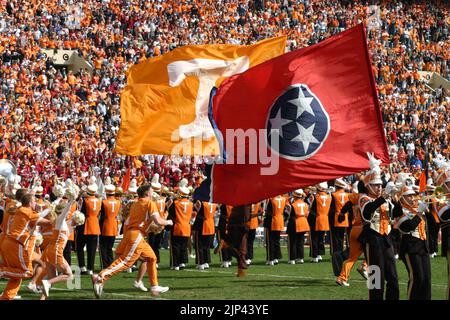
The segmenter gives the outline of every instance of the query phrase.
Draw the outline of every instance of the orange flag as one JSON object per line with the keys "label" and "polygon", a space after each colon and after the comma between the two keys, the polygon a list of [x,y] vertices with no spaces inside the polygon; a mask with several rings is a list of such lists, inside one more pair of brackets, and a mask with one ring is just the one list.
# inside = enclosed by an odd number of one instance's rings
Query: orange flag
{"label": "orange flag", "polygon": [[116,152],[127,155],[159,154],[196,155],[219,155],[219,146],[208,118],[208,107],[210,92],[213,86],[218,86],[226,78],[245,71],[254,66],[278,56],[284,53],[286,44],[286,36],[264,40],[252,45],[244,46],[227,44],[217,45],[191,45],[178,48],[163,55],[148,59],[130,68],[127,74],[127,85],[121,95],[121,126],[117,137]]}
{"label": "orange flag", "polygon": [[427,180],[426,175],[426,170],[423,170],[420,177],[419,184],[419,192],[421,193],[426,191]]}

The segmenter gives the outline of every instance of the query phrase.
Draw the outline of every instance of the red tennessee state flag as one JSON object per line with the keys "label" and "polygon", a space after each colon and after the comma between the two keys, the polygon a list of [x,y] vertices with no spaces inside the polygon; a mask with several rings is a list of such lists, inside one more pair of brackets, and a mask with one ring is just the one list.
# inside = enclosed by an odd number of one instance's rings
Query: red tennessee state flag
{"label": "red tennessee state flag", "polygon": [[288,53],[256,66],[241,74],[229,78],[211,92],[209,116],[219,141],[223,163],[213,165],[208,199],[215,203],[234,205],[248,204],[297,189],[369,169],[368,152],[372,153],[385,164],[389,164],[389,156],[366,42],[364,25],[358,25],[315,45]]}

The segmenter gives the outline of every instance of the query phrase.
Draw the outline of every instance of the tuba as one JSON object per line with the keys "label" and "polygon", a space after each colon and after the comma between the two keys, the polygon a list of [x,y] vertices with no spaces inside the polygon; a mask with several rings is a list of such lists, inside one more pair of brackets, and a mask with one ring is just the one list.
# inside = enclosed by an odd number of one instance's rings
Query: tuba
{"label": "tuba", "polygon": [[6,181],[6,185],[7,187],[9,183],[13,185],[15,181],[17,173],[17,169],[13,162],[11,160],[5,159],[0,159],[0,176],[4,177]]}

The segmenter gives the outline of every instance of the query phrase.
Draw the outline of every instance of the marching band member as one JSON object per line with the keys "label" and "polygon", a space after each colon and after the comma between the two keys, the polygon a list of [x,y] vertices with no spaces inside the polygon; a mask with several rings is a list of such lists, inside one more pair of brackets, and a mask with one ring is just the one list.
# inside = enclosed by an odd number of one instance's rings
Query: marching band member
{"label": "marching band member", "polygon": [[434,193],[436,189],[431,178],[427,182],[426,188],[427,196],[432,198],[431,202],[429,205],[428,211],[431,213],[427,215],[427,233],[428,231],[427,237],[429,245],[430,251],[430,258],[433,258],[437,256],[438,248],[438,237],[440,229],[440,221],[436,205],[438,201],[439,201],[437,197],[433,197]]}
{"label": "marching band member", "polygon": [[214,217],[216,213],[218,208],[217,204],[211,203],[204,201],[197,201],[195,204],[195,209],[197,213],[193,227],[194,236],[196,253],[196,259],[197,269],[201,270],[208,269],[211,262],[210,248],[213,242],[215,233],[214,221]]}
{"label": "marching band member", "polygon": [[291,205],[289,211],[289,218],[287,227],[288,241],[289,264],[304,263],[304,245],[305,233],[310,231],[310,229],[307,218],[309,214],[309,206],[304,200],[306,195],[302,189],[293,190],[293,197],[291,200]]}
{"label": "marching band member", "polygon": [[256,235],[256,230],[261,223],[262,222],[260,217],[262,216],[264,210],[261,204],[261,202],[259,202],[251,205],[251,212],[250,221],[246,222],[249,230],[248,232],[247,245],[246,264],[249,265],[251,264],[254,255],[253,250],[254,246],[254,242]]}
{"label": "marching band member", "polygon": [[334,184],[337,189],[336,191],[332,193],[332,200],[330,210],[331,239],[332,250],[330,251],[333,253],[337,251],[344,251],[344,240],[346,232],[349,226],[348,216],[345,215],[344,221],[339,221],[338,218],[340,212],[342,208],[348,200],[349,196],[345,189],[347,188],[347,183],[341,178],[335,180],[335,184]]}
{"label": "marching band member", "polygon": [[327,182],[321,182],[317,187],[317,193],[314,197],[311,207],[312,218],[315,220],[314,227],[315,228],[311,228],[312,256],[312,262],[317,263],[322,260],[322,257],[325,253],[325,248],[324,244],[325,238],[325,234],[330,230],[329,223],[329,217],[328,217],[331,204],[332,198],[326,191],[328,187]]}
{"label": "marching band member", "polygon": [[386,300],[399,300],[399,290],[395,256],[389,234],[391,230],[391,221],[393,217],[397,217],[401,215],[401,210],[399,206],[386,201],[390,196],[383,192],[380,167],[381,161],[376,159],[371,155],[369,155],[370,165],[371,170],[365,175],[364,182],[368,194],[362,194],[359,198],[359,205],[363,220],[367,222],[359,239],[365,247],[365,254],[369,268],[378,267],[381,287],[374,286],[369,289],[369,300],[383,300],[385,281],[387,282],[386,287]]}
{"label": "marching band member", "polygon": [[128,219],[127,230],[122,241],[124,243],[121,255],[110,266],[99,273],[92,276],[92,280],[95,296],[99,299],[103,292],[104,283],[113,276],[131,267],[138,259],[142,259],[147,262],[148,272],[151,288],[151,294],[155,296],[168,291],[169,287],[162,287],[158,285],[157,271],[156,266],[156,257],[150,246],[145,239],[149,228],[152,222],[158,225],[172,225],[172,221],[163,219],[159,215],[158,210],[155,204],[151,199],[152,190],[150,185],[144,185],[138,188],[138,200],[131,205],[130,212]]}
{"label": "marching band member", "polygon": [[121,206],[121,201],[116,198],[115,195],[116,187],[110,183],[105,185],[106,198],[102,202],[100,217],[99,221],[101,229],[101,233],[99,241],[102,269],[104,269],[112,263],[113,259],[113,248],[118,231],[117,217],[119,213]]}
{"label": "marching band member", "polygon": [[[101,210],[102,204],[101,200],[94,195],[99,191],[94,177],[91,177],[87,189],[87,197],[85,197],[80,211],[85,215],[85,223],[77,228],[78,233],[77,236],[77,255],[80,268],[82,273],[86,272],[91,275],[93,274],[98,238],[100,234],[99,215]],[[86,268],[84,254],[84,246],[87,246],[87,271]]]}
{"label": "marching band member", "polygon": [[403,185],[400,194],[400,203],[402,208],[403,214],[398,221],[398,228],[402,234],[400,248],[400,256],[408,271],[409,277],[407,294],[409,300],[431,300],[431,271],[429,251],[426,234],[426,219],[424,215],[428,205],[422,202],[419,204],[412,186],[406,180]]}
{"label": "marching band member", "polygon": [[168,213],[169,211],[168,219],[173,221],[173,227],[171,228],[170,247],[171,258],[170,260],[171,268],[175,270],[179,270],[184,268],[188,262],[188,251],[187,247],[188,241],[191,236],[191,221],[195,216],[194,207],[193,203],[189,200],[190,191],[181,181],[178,190],[178,192],[181,198],[174,201],[170,207]]}
{"label": "marching band member", "polygon": [[265,218],[264,223],[266,234],[266,264],[272,266],[278,264],[282,256],[280,245],[280,239],[281,233],[284,229],[284,219],[285,209],[287,213],[288,207],[288,199],[282,195],[280,195],[270,199],[267,206]]}
{"label": "marching band member", "polygon": [[4,290],[0,300],[10,300],[14,298],[19,290],[23,278],[29,278],[33,275],[32,262],[32,255],[34,250],[34,246],[30,249],[29,241],[37,225],[41,225],[52,224],[49,220],[41,218],[35,210],[35,199],[33,194],[27,193],[20,197],[21,207],[18,208],[14,214],[14,218],[10,227],[10,233],[7,234],[5,239],[1,242],[4,263],[0,268],[0,277],[10,278]]}
{"label": "marching band member", "polygon": [[[78,211],[73,211],[74,204],[76,205],[75,201],[78,197],[79,189],[70,181],[66,186],[66,191],[64,197],[55,208],[55,215],[53,219],[53,234],[50,242],[43,253],[42,258],[45,264],[44,272],[41,273],[37,282],[41,285],[42,291],[41,300],[44,300],[49,297],[50,288],[57,283],[66,281],[72,278],[73,276],[70,264],[65,260],[63,253],[70,235],[73,231],[73,228],[85,222],[85,216]],[[59,274],[54,276],[49,276],[47,273],[50,267],[57,270]],[[44,279],[47,274],[48,280],[44,280]]]}
{"label": "marching band member", "polygon": [[[349,200],[342,208],[338,217],[340,221],[345,220],[343,216],[348,214],[353,216],[352,224],[352,228],[350,232],[349,243],[349,256],[347,260],[343,262],[341,272],[337,278],[336,283],[341,286],[349,286],[348,280],[351,271],[355,263],[364,251],[364,249],[358,239],[366,222],[362,219],[359,206],[358,206],[360,194],[368,192],[364,185],[364,181],[359,181],[356,188],[352,194],[349,195]],[[365,280],[368,278],[366,261],[364,260],[361,265],[357,270]]]}
{"label": "marching band member", "polygon": [[436,185],[442,185],[444,194],[436,203],[436,210],[440,219],[441,223],[441,231],[442,251],[445,255],[447,259],[447,270],[448,276],[447,299],[450,300],[450,200],[445,194],[450,194],[450,164],[443,171],[436,179]]}
{"label": "marching band member", "polygon": [[221,263],[221,267],[225,268],[229,268],[231,266],[232,260],[230,249],[225,244],[228,238],[228,227],[229,220],[233,207],[228,205],[221,205],[219,208],[220,215],[219,216],[217,231],[216,238],[217,236],[218,245],[214,250],[214,254],[219,253]]}

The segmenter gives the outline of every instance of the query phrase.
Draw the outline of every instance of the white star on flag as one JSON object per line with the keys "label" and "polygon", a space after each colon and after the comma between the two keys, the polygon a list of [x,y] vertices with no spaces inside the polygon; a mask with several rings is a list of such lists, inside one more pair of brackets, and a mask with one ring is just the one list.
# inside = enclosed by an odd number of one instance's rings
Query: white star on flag
{"label": "white star on flag", "polygon": [[306,153],[307,153],[309,146],[310,143],[320,143],[313,135],[315,124],[312,125],[307,129],[302,126],[298,123],[296,123],[299,131],[299,134],[290,141],[295,141],[302,142],[305,154]]}
{"label": "white star on flag", "polygon": [[293,120],[286,119],[282,118],[281,113],[281,108],[280,108],[277,113],[275,117],[270,119],[271,127],[271,132],[269,135],[272,133],[272,130],[279,130],[279,136],[283,138],[283,133],[282,126],[283,126],[293,121]]}
{"label": "white star on flag", "polygon": [[311,102],[312,104],[313,98],[311,97],[305,97],[302,88],[299,88],[298,98],[287,101],[297,107],[297,120],[305,111],[307,112],[314,116],[315,115],[311,107]]}

